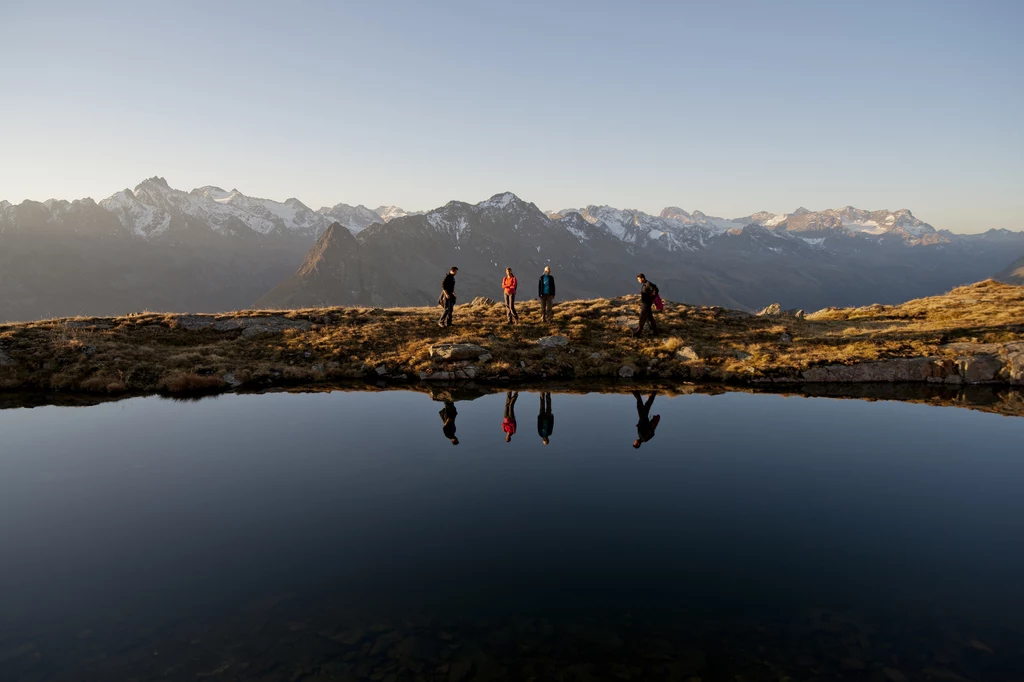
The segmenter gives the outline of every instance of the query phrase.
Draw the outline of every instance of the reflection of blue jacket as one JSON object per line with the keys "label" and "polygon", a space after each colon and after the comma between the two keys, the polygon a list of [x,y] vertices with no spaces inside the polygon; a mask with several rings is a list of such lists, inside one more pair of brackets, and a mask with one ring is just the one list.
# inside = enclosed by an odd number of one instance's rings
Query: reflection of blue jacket
{"label": "reflection of blue jacket", "polygon": [[549,437],[553,431],[553,415],[550,413],[541,413],[538,417],[537,424],[538,434],[543,438]]}
{"label": "reflection of blue jacket", "polygon": [[553,276],[545,274],[540,277],[539,281],[538,296],[548,295],[555,296],[555,282]]}

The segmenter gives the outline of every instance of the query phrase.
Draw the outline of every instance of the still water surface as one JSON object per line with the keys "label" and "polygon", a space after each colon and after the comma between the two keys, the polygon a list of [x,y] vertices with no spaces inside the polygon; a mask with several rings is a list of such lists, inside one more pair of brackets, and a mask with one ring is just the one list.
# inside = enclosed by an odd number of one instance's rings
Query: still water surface
{"label": "still water surface", "polygon": [[1021,680],[1024,674],[1024,419],[925,405],[743,394],[658,396],[648,412],[631,394],[551,395],[522,392],[509,415],[505,393],[445,403],[415,392],[228,395],[190,403],[143,398],[85,408],[49,407],[0,411],[0,680],[649,680]]}

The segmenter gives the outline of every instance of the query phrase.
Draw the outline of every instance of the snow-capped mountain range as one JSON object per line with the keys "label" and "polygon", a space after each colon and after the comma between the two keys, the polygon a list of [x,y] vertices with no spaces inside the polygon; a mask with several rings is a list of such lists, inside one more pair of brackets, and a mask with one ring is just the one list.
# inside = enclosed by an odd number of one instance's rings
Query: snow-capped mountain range
{"label": "snow-capped mountain range", "polygon": [[509,265],[521,273],[539,272],[547,264],[558,271],[560,293],[581,297],[621,295],[643,270],[675,300],[755,309],[779,300],[789,307],[890,303],[947,291],[951,287],[992,276],[1024,252],[1024,233],[999,228],[968,236],[935,229],[905,209],[869,211],[848,207],[818,211],[799,208],[788,214],[758,213],[732,220],[670,206],[657,215],[599,205],[548,213],[508,191],[474,204],[454,200],[426,213],[411,213],[397,207],[340,204],[315,210],[294,197],[281,202],[208,185],[185,192],[155,176],[98,202],[88,199],[0,204],[0,319],[28,319],[65,314],[118,314],[141,309],[197,311],[231,310],[259,303],[273,308],[309,305],[423,305],[431,302],[437,277],[455,263],[460,264],[460,294],[494,296],[494,277]]}
{"label": "snow-capped mountain range", "polygon": [[295,198],[279,201],[248,196],[236,189],[228,191],[216,186],[204,186],[188,192],[171,188],[164,178],[152,177],[141,182],[133,189],[124,189],[97,203],[90,199],[71,201],[53,199],[43,202],[25,202],[16,206],[7,201],[0,202],[0,231],[25,223],[41,221],[55,227],[64,225],[78,232],[76,221],[84,214],[99,208],[113,215],[126,233],[137,238],[149,240],[172,236],[176,225],[204,226],[218,235],[228,236],[252,233],[263,236],[280,235],[298,235],[314,239],[333,223],[337,221],[355,233],[376,222],[381,223],[410,214],[397,206],[388,206],[373,210],[361,205],[353,206],[342,203],[314,210]]}

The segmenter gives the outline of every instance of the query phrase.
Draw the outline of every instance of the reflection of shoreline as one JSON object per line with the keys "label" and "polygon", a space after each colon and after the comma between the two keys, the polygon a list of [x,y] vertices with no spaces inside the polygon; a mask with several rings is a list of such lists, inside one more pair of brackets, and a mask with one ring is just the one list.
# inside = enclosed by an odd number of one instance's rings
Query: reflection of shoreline
{"label": "reflection of shoreline", "polygon": [[[628,394],[635,390],[647,393],[654,391],[669,397],[694,394],[713,395],[736,393],[775,395],[796,397],[892,401],[965,408],[1007,416],[1024,416],[1024,388],[1000,385],[953,386],[938,384],[912,383],[859,383],[805,384],[798,386],[742,386],[723,384],[675,384],[667,382],[647,382],[627,383],[603,381],[569,380],[554,382],[502,382],[498,384],[481,384],[472,382],[390,385],[357,381],[313,386],[275,387],[260,391],[242,391],[234,393],[245,395],[268,393],[368,392],[399,391],[427,393],[435,400],[472,400],[486,395],[506,393],[509,389],[567,394],[603,393]],[[156,394],[122,395],[107,397],[89,394],[38,392],[0,393],[0,410],[52,406],[84,407]],[[188,398],[163,398],[174,400],[203,400],[202,395]]]}

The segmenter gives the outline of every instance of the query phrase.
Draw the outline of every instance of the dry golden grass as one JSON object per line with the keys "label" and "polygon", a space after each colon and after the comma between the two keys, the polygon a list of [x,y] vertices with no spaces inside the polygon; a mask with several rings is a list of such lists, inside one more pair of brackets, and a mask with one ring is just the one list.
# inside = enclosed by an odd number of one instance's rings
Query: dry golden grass
{"label": "dry golden grass", "polygon": [[[292,384],[308,385],[377,375],[373,370],[383,364],[387,375],[415,380],[423,373],[459,370],[460,366],[431,359],[430,345],[439,342],[473,342],[487,348],[494,358],[488,363],[473,362],[478,380],[615,378],[623,365],[633,366],[637,378],[742,382],[791,375],[814,365],[861,362],[888,358],[954,355],[951,343],[991,344],[1024,340],[1024,288],[988,281],[899,305],[817,311],[804,319],[754,316],[721,308],[669,303],[657,316],[663,336],[632,338],[638,311],[637,297],[557,302],[553,323],[541,323],[539,303],[529,300],[518,305],[522,324],[506,326],[502,305],[458,305],[452,329],[437,328],[438,308],[329,308],[294,311],[249,311],[207,316],[148,313],[116,318],[78,318],[0,325],[0,389],[34,388],[99,392],[208,391],[231,385],[251,387]],[[278,322],[302,327],[247,337],[239,330],[190,329],[195,321],[229,323]],[[535,340],[554,333],[566,336],[570,343],[557,349],[542,349]]]}

